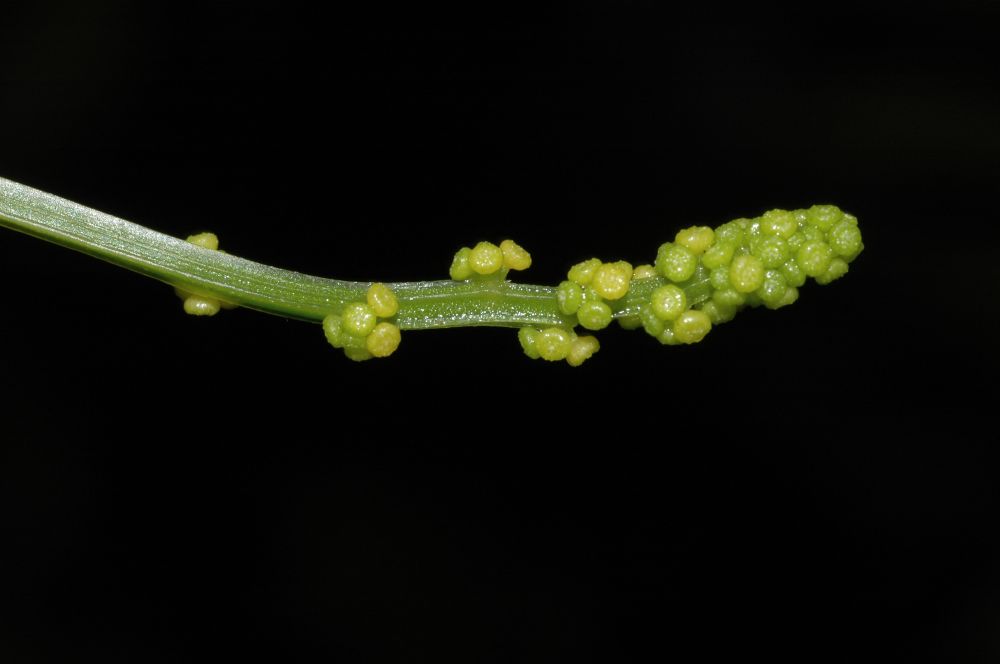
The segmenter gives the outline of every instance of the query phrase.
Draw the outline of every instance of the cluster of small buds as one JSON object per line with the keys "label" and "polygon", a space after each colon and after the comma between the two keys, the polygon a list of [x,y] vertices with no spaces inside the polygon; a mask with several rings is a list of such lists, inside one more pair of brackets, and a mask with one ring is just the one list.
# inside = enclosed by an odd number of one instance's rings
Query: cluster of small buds
{"label": "cluster of small buds", "polygon": [[502,278],[510,270],[520,271],[528,269],[531,264],[531,256],[525,249],[508,238],[498,246],[490,242],[480,242],[471,248],[463,247],[455,255],[449,271],[450,277],[456,281],[462,281],[479,276],[497,275]]}
{"label": "cluster of small buds", "polygon": [[[223,309],[235,309],[237,305],[223,301],[215,297],[198,294],[179,288],[174,288],[175,294],[183,300],[183,308],[187,314],[197,316],[213,316]],[[186,237],[189,243],[211,251],[220,251],[218,238],[214,233],[204,232]]]}
{"label": "cluster of small buds", "polygon": [[[528,357],[579,366],[598,351],[601,345],[594,336],[579,336],[573,329],[604,330],[616,317],[624,329],[642,328],[664,345],[693,344],[703,340],[714,326],[731,320],[740,309],[762,305],[775,310],[797,301],[799,289],[809,276],[824,285],[848,273],[848,264],[864,249],[856,218],[831,205],[818,205],[805,210],[772,210],[755,219],[736,219],[717,228],[694,226],[678,231],[673,241],[659,246],[654,265],[633,266],[626,261],[604,262],[594,257],[572,266],[555,292],[556,304],[566,323],[548,328],[520,327],[517,338]],[[367,302],[348,303],[340,314],[327,316],[322,323],[328,340],[354,361],[388,356],[400,345],[399,327],[378,318],[392,318],[399,308],[395,295],[384,284],[373,284],[367,292]],[[504,279],[510,270],[523,270],[531,266],[531,254],[509,239],[498,245],[486,241],[458,250],[450,268],[450,277],[455,281]]]}
{"label": "cluster of small buds", "polygon": [[[665,344],[692,343],[701,340],[711,329],[712,325],[728,322],[741,308],[762,306],[775,310],[795,302],[808,276],[826,285],[848,273],[848,264],[864,249],[856,218],[831,205],[818,205],[794,211],[772,210],[755,219],[738,219],[716,228],[692,227],[678,231],[674,241],[661,245],[656,256],[655,272],[669,283],[655,289],[638,318],[647,332]],[[710,297],[692,306],[686,300],[683,288],[693,282],[708,280]]]}
{"label": "cluster of small buds", "polygon": [[594,355],[601,348],[598,340],[592,336],[579,336],[572,330],[556,327],[541,329],[530,327],[522,327],[518,333],[518,338],[526,355],[533,359],[541,359],[549,361],[558,361],[565,360],[570,366],[577,367]]}
{"label": "cluster of small buds", "polygon": [[327,341],[336,348],[342,349],[347,357],[356,361],[388,357],[400,346],[401,334],[398,326],[387,320],[396,315],[399,306],[396,296],[389,287],[381,283],[374,283],[367,289],[365,302],[352,302],[347,304],[339,315],[331,313],[323,319],[323,328]]}
{"label": "cluster of small buds", "polygon": [[[678,231],[673,241],[660,245],[654,265],[633,266],[623,261],[604,263],[596,257],[574,265],[555,293],[560,311],[588,330],[599,330],[608,326],[617,313],[621,326],[627,329],[641,328],[664,345],[692,344],[703,340],[714,326],[731,320],[741,308],[761,306],[777,309],[797,301],[799,289],[809,276],[826,285],[847,273],[849,263],[864,249],[856,218],[831,205],[819,205],[800,210],[772,210],[755,219],[738,219],[716,228],[694,226]],[[548,359],[568,357],[573,331],[554,328],[545,331],[521,330],[521,342],[528,356]],[[654,279],[640,292],[649,293],[640,304],[615,305],[629,293],[634,283]]]}
{"label": "cluster of small buds", "polygon": [[[586,320],[588,329],[602,329],[611,319],[611,310],[600,299],[618,299],[627,292],[633,269],[626,263],[603,265],[595,259],[571,270],[571,276],[584,269],[588,270],[585,277],[579,276],[588,286],[586,292],[589,301],[583,302],[584,292],[578,284],[577,300],[573,313],[582,308],[581,321]],[[453,280],[462,281],[484,277],[504,279],[510,270],[524,270],[531,266],[531,256],[524,248],[508,238],[498,245],[488,242],[480,242],[471,248],[463,247],[455,255],[449,273]],[[601,346],[594,336],[578,336],[573,330],[562,327],[550,327],[543,329],[528,326],[519,329],[518,337],[524,351],[530,358],[551,361],[565,361],[572,366],[579,366],[597,352]]]}
{"label": "cluster of small buds", "polygon": [[[599,330],[608,326],[614,317],[609,303],[621,299],[628,292],[634,273],[632,265],[624,261],[604,263],[599,259],[593,258],[574,265],[568,272],[568,279],[562,282],[557,290],[557,299],[560,312],[567,316],[574,316],[581,327],[590,330]],[[579,336],[571,329],[552,327],[547,329],[523,328],[519,331],[519,339],[525,353],[532,358],[553,361],[566,360],[569,365],[577,367],[594,355],[601,348],[598,340],[592,336]]]}
{"label": "cluster of small buds", "polygon": [[634,274],[632,265],[624,261],[609,263],[603,263],[595,257],[574,265],[568,272],[568,280],[563,281],[556,290],[560,311],[567,316],[575,316],[581,326],[589,330],[599,330],[608,326],[613,318],[613,311],[609,303],[620,299],[628,293]]}

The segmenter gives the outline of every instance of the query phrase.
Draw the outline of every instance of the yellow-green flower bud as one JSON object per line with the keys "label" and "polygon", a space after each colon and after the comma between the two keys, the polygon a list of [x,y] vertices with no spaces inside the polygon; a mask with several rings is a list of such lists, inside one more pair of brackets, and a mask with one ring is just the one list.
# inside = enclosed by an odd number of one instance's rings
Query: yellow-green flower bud
{"label": "yellow-green flower bud", "polygon": [[638,280],[652,278],[658,276],[658,275],[653,265],[643,264],[634,268],[632,276],[633,281]]}
{"label": "yellow-green flower bud", "polygon": [[598,330],[603,329],[609,325],[612,319],[612,310],[608,304],[599,300],[588,301],[581,304],[576,314],[581,326],[590,330]]}
{"label": "yellow-green flower bud", "polygon": [[530,254],[523,247],[508,239],[501,242],[500,247],[503,257],[503,265],[509,269],[520,271],[530,267],[532,260]]}
{"label": "yellow-green flower bud", "polygon": [[675,243],[685,247],[697,256],[702,255],[713,243],[715,239],[715,234],[712,228],[704,226],[693,226],[682,230],[677,233],[675,239]]}
{"label": "yellow-green flower bud", "polygon": [[374,328],[366,337],[366,349],[372,356],[380,358],[387,357],[396,351],[400,344],[401,340],[401,334],[399,328],[394,324],[387,322],[380,322]]}
{"label": "yellow-green flower bud", "polygon": [[701,260],[706,268],[713,269],[729,265],[733,258],[735,250],[735,245],[728,243],[719,243],[717,242],[704,253]]}
{"label": "yellow-green flower bud", "polygon": [[655,315],[662,320],[667,321],[673,321],[687,309],[687,299],[684,291],[676,285],[668,284],[655,289],[651,295],[650,306]]}
{"label": "yellow-green flower bud", "polygon": [[564,315],[572,315],[576,313],[584,299],[583,291],[580,285],[575,282],[566,280],[562,282],[557,289],[556,294],[560,310]]}
{"label": "yellow-green flower bud", "polygon": [[606,300],[617,300],[624,296],[628,291],[633,272],[632,267],[628,262],[619,261],[614,263],[606,263],[599,266],[594,272],[590,285],[600,297]]}
{"label": "yellow-green flower bud", "polygon": [[468,256],[468,264],[472,271],[481,275],[486,275],[494,273],[501,269],[504,264],[504,255],[501,249],[493,243],[487,242],[479,242],[476,246],[472,248]]}
{"label": "yellow-green flower bud", "polygon": [[590,284],[598,267],[602,264],[600,260],[596,258],[592,258],[585,261],[578,263],[571,267],[568,273],[568,279],[582,286],[585,286]]}
{"label": "yellow-green flower bud", "polygon": [[356,302],[352,302],[345,306],[341,316],[342,320],[342,329],[348,334],[357,337],[365,337],[374,329],[376,322],[376,317],[371,307],[364,303]]}
{"label": "yellow-green flower bud", "polygon": [[187,242],[206,249],[213,250],[218,250],[219,243],[218,238],[214,233],[208,232],[198,233],[187,237]]}
{"label": "yellow-green flower bud", "polygon": [[220,301],[214,298],[207,297],[196,295],[190,295],[183,301],[183,308],[186,313],[190,315],[201,316],[213,316],[219,312],[221,305]]}
{"label": "yellow-green flower bud", "polygon": [[826,285],[843,276],[848,272],[849,268],[848,263],[843,259],[838,257],[831,260],[825,272],[815,278],[816,282],[822,285]]}
{"label": "yellow-green flower bud", "polygon": [[571,344],[566,360],[570,366],[577,367],[590,358],[599,350],[600,344],[596,338],[590,335],[586,336],[577,337]]}
{"label": "yellow-green flower bud", "polygon": [[775,209],[764,213],[760,219],[760,230],[762,234],[776,236],[786,239],[790,237],[797,231],[799,226],[793,213],[785,210]]}
{"label": "yellow-green flower bud", "polygon": [[572,343],[575,337],[573,333],[561,328],[551,327],[544,330],[540,331],[535,340],[535,347],[540,357],[545,360],[552,361],[562,360],[566,358],[571,348]]}
{"label": "yellow-green flower bud", "polygon": [[764,280],[765,268],[759,259],[752,255],[742,255],[734,258],[729,269],[729,281],[733,288],[739,293],[749,293],[760,287]]}
{"label": "yellow-green flower bud", "polygon": [[537,329],[530,327],[521,327],[518,332],[518,338],[522,348],[526,355],[532,359],[539,359],[540,355],[536,346],[536,341],[540,333]]}
{"label": "yellow-green flower bud", "polygon": [[692,277],[697,267],[698,261],[697,256],[684,246],[668,242],[659,247],[655,263],[657,271],[663,276],[674,282],[682,282]]}
{"label": "yellow-green flower bud", "polygon": [[449,272],[451,279],[458,281],[463,281],[471,277],[473,273],[469,263],[469,256],[471,249],[467,247],[462,247],[454,256]]}
{"label": "yellow-green flower bud", "polygon": [[710,332],[712,325],[710,318],[705,312],[698,310],[688,310],[681,315],[673,324],[673,333],[679,343],[690,344],[700,341]]}
{"label": "yellow-green flower bud", "polygon": [[328,342],[335,348],[343,348],[344,344],[343,336],[346,334],[343,330],[342,325],[342,320],[340,316],[331,313],[326,316],[322,322],[323,331]]}
{"label": "yellow-green flower bud", "polygon": [[805,274],[812,277],[817,277],[823,274],[828,268],[833,257],[833,252],[827,243],[814,241],[805,244],[799,249],[796,255],[796,261]]}
{"label": "yellow-green flower bud", "polygon": [[367,291],[366,296],[367,303],[378,318],[389,318],[395,315],[398,310],[398,301],[393,291],[387,285],[380,283],[373,283]]}

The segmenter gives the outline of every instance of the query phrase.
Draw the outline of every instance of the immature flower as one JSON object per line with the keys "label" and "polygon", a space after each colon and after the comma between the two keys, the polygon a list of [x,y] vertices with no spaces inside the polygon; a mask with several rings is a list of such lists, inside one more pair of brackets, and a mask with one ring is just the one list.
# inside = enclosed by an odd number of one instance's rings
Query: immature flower
{"label": "immature flower", "polygon": [[485,241],[458,250],[448,271],[453,281],[426,281],[394,284],[350,282],[309,276],[222,254],[217,236],[208,232],[189,236],[185,242],[0,177],[0,224],[88,253],[175,285],[187,313],[208,317],[236,302],[258,310],[301,320],[320,321],[327,341],[357,361],[390,355],[400,346],[401,330],[490,325],[517,327],[520,345],[529,357],[578,366],[600,349],[596,337],[578,334],[578,329],[601,330],[617,319],[624,329],[641,329],[664,345],[699,343],[716,325],[731,321],[743,307],[782,308],[795,302],[808,278],[825,285],[843,277],[864,246],[856,218],[829,204],[796,210],[771,210],[758,217],[736,219],[715,228],[694,226],[680,230],[657,250],[653,266],[590,258],[573,265],[558,288],[509,281],[508,273],[531,266],[531,254],[508,238],[498,245]]}

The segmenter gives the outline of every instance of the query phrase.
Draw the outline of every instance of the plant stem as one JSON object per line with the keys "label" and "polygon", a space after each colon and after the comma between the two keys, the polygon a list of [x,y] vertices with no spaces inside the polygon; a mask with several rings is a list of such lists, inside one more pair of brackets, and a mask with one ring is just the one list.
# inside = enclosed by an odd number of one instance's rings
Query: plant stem
{"label": "plant stem", "polygon": [[[353,282],[322,278],[268,266],[221,252],[209,250],[21,184],[0,177],[0,226],[4,226],[90,255],[194,293],[209,296],[255,310],[301,320],[320,322],[328,313],[339,313],[347,303],[364,300],[370,282]],[[553,287],[515,283],[502,278],[485,278],[462,281],[433,281],[389,283],[401,305],[395,319],[400,329],[429,329],[466,326],[573,326],[576,319],[561,314]],[[611,304],[617,318],[635,314],[652,289],[667,282],[662,278],[635,281],[627,296]],[[712,292],[703,271],[683,285],[691,303],[703,301]]]}

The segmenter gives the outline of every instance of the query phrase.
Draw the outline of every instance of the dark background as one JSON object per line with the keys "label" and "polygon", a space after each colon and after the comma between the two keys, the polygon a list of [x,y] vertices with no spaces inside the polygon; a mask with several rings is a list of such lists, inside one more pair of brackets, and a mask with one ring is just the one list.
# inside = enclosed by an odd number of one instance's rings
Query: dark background
{"label": "dark background", "polygon": [[312,274],[387,281],[444,277],[457,246],[513,236],[535,255],[527,280],[557,283],[569,265],[590,255],[644,262],[679,228],[830,201],[859,216],[867,248],[846,277],[827,288],[808,285],[793,308],[745,313],[695,347],[663,348],[641,333],[603,332],[601,353],[581,369],[527,361],[509,329],[408,333],[392,359],[355,365],[327,346],[318,328],[240,310],[204,320],[184,316],[169,287],[11,231],[0,233],[5,306],[0,329],[0,661],[178,662],[263,656],[274,661],[413,662],[709,661],[759,655],[770,661],[995,661],[1000,655],[1000,556],[996,412],[1000,118],[996,2],[911,3],[903,10],[876,3],[695,9],[651,2],[430,5],[311,8],[288,3],[65,2],[5,4],[0,30],[0,175],[175,235],[213,229],[230,253]]}

